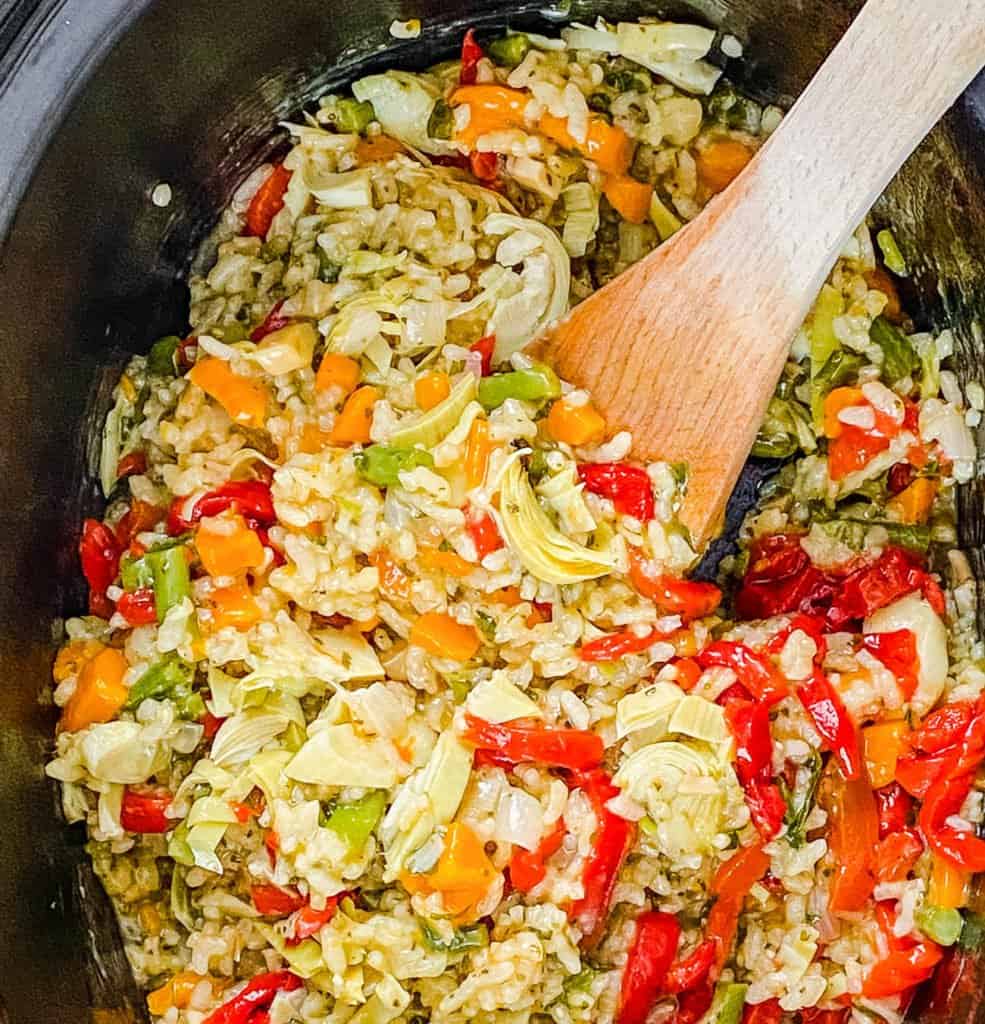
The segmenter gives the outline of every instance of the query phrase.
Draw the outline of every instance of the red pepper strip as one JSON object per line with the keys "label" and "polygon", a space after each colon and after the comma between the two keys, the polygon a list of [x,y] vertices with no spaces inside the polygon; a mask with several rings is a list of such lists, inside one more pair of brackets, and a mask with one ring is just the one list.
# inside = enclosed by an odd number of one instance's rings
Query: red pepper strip
{"label": "red pepper strip", "polygon": [[917,943],[908,949],[890,952],[887,957],[873,965],[862,987],[862,996],[872,999],[887,998],[901,993],[912,987],[921,983],[930,977],[936,964],[942,959],[943,953],[941,947],[931,941],[923,941]]}
{"label": "red pepper strip", "polygon": [[899,630],[891,632],[867,635],[862,638],[862,648],[871,654],[893,673],[904,697],[908,701],[913,697],[918,685],[919,662],[914,632],[907,630]]}
{"label": "red pepper strip", "polygon": [[846,781],[830,762],[822,779],[821,798],[829,817],[828,841],[835,866],[830,888],[829,905],[833,911],[856,911],[865,906],[873,890],[874,880],[870,868],[872,853],[878,841],[878,818],[875,798],[866,778],[862,777]]}
{"label": "red pepper strip", "polygon": [[211,712],[207,711],[201,721],[203,728],[203,734],[205,739],[210,740],[214,737],[223,723],[227,719],[215,717]]}
{"label": "red pepper strip", "polygon": [[802,631],[813,640],[817,649],[814,659],[815,664],[819,664],[823,661],[826,651],[827,643],[825,634],[826,626],[823,618],[817,615],[801,613],[796,613],[788,624],[772,637],[766,648],[767,654],[780,654],[791,634],[796,631]]}
{"label": "red pepper strip", "polygon": [[923,799],[937,782],[966,775],[974,771],[985,756],[985,703],[973,705],[963,702],[953,705],[947,705],[928,716],[923,725],[911,735],[910,743],[914,750],[898,759],[896,777],[902,786],[915,797]]}
{"label": "red pepper strip", "polygon": [[985,840],[978,838],[974,831],[961,830],[945,823],[948,818],[958,813],[972,786],[973,775],[969,774],[961,777],[942,779],[935,783],[925,797],[918,816],[918,823],[931,849],[939,856],[960,869],[974,873],[985,871]]}
{"label": "red pepper strip", "polygon": [[924,844],[914,829],[905,828],[900,831],[894,832],[879,841],[872,854],[872,870],[877,882],[887,883],[905,880],[924,851]]}
{"label": "red pepper strip", "polygon": [[502,724],[492,723],[466,713],[466,728],[461,738],[481,750],[492,750],[502,754],[515,763],[536,762],[550,766],[578,771],[595,767],[601,763],[604,755],[604,745],[600,735],[584,730],[545,727],[535,722],[514,721]]}
{"label": "red pepper strip", "polygon": [[289,992],[300,988],[303,983],[300,978],[286,969],[257,975],[235,996],[217,1009],[204,1020],[202,1024],[246,1024],[254,1019],[253,1015],[258,1011],[268,1009],[277,994],[282,991]]}
{"label": "red pepper strip", "polygon": [[245,234],[262,238],[267,235],[273,219],[284,206],[284,196],[293,173],[280,163],[275,167],[267,178],[259,187],[250,202],[245,219]]}
{"label": "red pepper strip", "polygon": [[496,338],[494,334],[490,334],[481,338],[470,346],[470,351],[479,353],[481,357],[481,376],[487,376],[491,373],[492,360],[496,343]]}
{"label": "red pepper strip", "polygon": [[798,691],[798,696],[824,743],[833,753],[846,780],[851,780],[860,777],[862,763],[856,728],[837,693],[823,672],[815,667],[812,678],[801,685]]}
{"label": "red pepper strip", "polygon": [[152,529],[164,516],[163,510],[146,502],[134,498],[127,511],[117,524],[115,531],[116,540],[121,551],[131,544],[134,537],[138,534]]}
{"label": "red pepper strip", "polygon": [[583,947],[591,950],[602,937],[607,919],[612,896],[622,863],[635,838],[635,825],[607,810],[606,803],[620,792],[612,783],[610,778],[603,770],[594,770],[571,780],[579,786],[591,802],[597,822],[593,851],[585,865],[582,879],[584,895],[571,905],[567,915],[580,927]]}
{"label": "red pepper strip", "polygon": [[914,564],[913,556],[898,548],[888,548],[876,561],[855,571],[841,581],[838,591],[827,613],[828,624],[835,629],[840,629],[851,621],[863,619],[879,609],[916,590],[921,590],[929,577],[918,565]]}
{"label": "red pepper strip", "polygon": [[914,802],[912,798],[896,781],[875,791],[879,824],[878,829],[879,838],[883,839],[890,835],[906,828],[911,810]]}
{"label": "red pepper strip", "polygon": [[628,629],[621,632],[602,636],[582,645],[578,652],[582,661],[595,662],[612,662],[630,654],[641,653],[653,645],[662,634],[654,629],[642,637]]}
{"label": "red pepper strip", "polygon": [[714,987],[711,982],[707,981],[698,988],[681,994],[678,999],[677,1013],[673,1019],[674,1024],[696,1024],[705,1017],[712,1003],[714,994]]}
{"label": "red pepper strip", "polygon": [[528,892],[541,882],[546,877],[546,861],[561,848],[566,832],[563,819],[559,819],[552,831],[545,836],[534,851],[529,851],[519,847],[514,849],[509,862],[509,871],[510,881],[514,889],[524,892]]}
{"label": "red pepper strip", "polygon": [[317,934],[323,927],[329,923],[336,914],[339,903],[349,893],[341,893],[326,899],[324,909],[316,910],[307,904],[298,910],[286,941],[288,946],[296,945],[308,938]]}
{"label": "red pepper strip", "polygon": [[250,333],[250,341],[258,342],[268,335],[285,327],[291,323],[291,317],[281,314],[281,310],[286,300],[281,300],[273,306],[263,321]]}
{"label": "red pepper strip", "polygon": [[476,83],[477,77],[477,65],[484,56],[484,52],[475,39],[474,30],[469,27],[463,39],[461,51],[461,65],[459,81],[460,85],[472,85]]}
{"label": "red pepper strip", "polygon": [[203,517],[213,517],[231,508],[244,516],[252,529],[257,526],[268,527],[276,523],[276,514],[269,485],[260,481],[246,481],[231,481],[204,495],[196,501],[189,514],[185,516],[183,509],[187,499],[179,498],[175,499],[168,514],[167,530],[170,535],[179,534],[189,529]]}
{"label": "red pepper strip", "polygon": [[503,547],[504,543],[495,521],[489,513],[482,510],[476,510],[467,504],[464,510],[466,531],[475,545],[478,559],[481,563],[486,555]]}
{"label": "red pepper strip", "polygon": [[716,944],[716,960],[711,972],[712,980],[716,980],[722,968],[730,956],[738,925],[738,920],[744,901],[752,886],[766,874],[770,864],[770,857],[757,845],[742,848],[720,866],[712,882],[711,890],[717,897],[706,922],[706,936]]}
{"label": "red pepper strip", "polygon": [[667,972],[663,986],[664,991],[677,994],[697,988],[707,978],[716,959],[717,945],[713,939],[706,939],[697,946],[687,958],[673,962]]}
{"label": "red pepper strip", "polygon": [[475,151],[469,155],[469,167],[474,177],[485,184],[490,185],[498,181],[499,175],[499,158],[496,153]]}
{"label": "red pepper strip", "polygon": [[772,779],[772,741],[769,724],[769,712],[766,705],[742,700],[731,700],[725,706],[725,716],[736,746],[736,773],[743,788],[751,817],[763,839],[767,841],[775,836],[782,826],[786,808],[782,795]]}
{"label": "red pepper strip", "polygon": [[133,475],[141,474],[145,472],[147,467],[147,460],[145,451],[138,450],[130,452],[119,459],[116,472],[117,479],[121,479]]}
{"label": "red pepper strip", "polygon": [[157,615],[154,591],[150,588],[142,588],[132,592],[126,592],[118,599],[115,610],[122,615],[130,626],[135,626],[157,623]]}
{"label": "red pepper strip", "polygon": [[284,917],[298,910],[305,905],[306,900],[294,886],[282,887],[270,884],[256,884],[251,887],[251,898],[254,906],[259,913],[264,916]]}
{"label": "red pepper strip", "polygon": [[743,1008],[743,1012],[741,1020],[742,1024],[779,1024],[783,1016],[783,1012],[776,998],[757,1004],[746,1004]]}
{"label": "red pepper strip", "polygon": [[756,700],[764,702],[768,705],[775,703],[786,696],[788,692],[787,684],[768,657],[743,644],[730,641],[717,641],[698,654],[697,659],[702,668],[720,666],[732,669],[740,682]]}
{"label": "red pepper strip", "polygon": [[612,500],[617,512],[634,517],[641,522],[649,522],[655,515],[652,485],[649,477],[644,469],[624,463],[595,463],[578,465],[579,478],[590,492]]}
{"label": "red pepper strip", "polygon": [[960,741],[967,731],[975,711],[975,704],[970,701],[949,703],[934,711],[924,719],[920,726],[910,734],[910,744],[914,749],[927,753],[937,753],[953,746]]}
{"label": "red pepper strip", "polygon": [[165,813],[173,798],[169,791],[162,789],[136,789],[128,787],[124,789],[120,818],[121,826],[125,831],[143,834],[159,834],[167,832],[176,826],[176,820],[167,817]]}
{"label": "red pepper strip", "polygon": [[816,1007],[805,1008],[801,1010],[801,1024],[843,1024],[851,1010],[848,1006],[835,1009],[820,1009]]}
{"label": "red pepper strip", "polygon": [[96,519],[88,518],[83,521],[79,550],[83,573],[89,586],[89,608],[91,613],[107,619],[113,614],[113,604],[106,595],[106,590],[116,579],[121,551],[116,538],[108,526]]}
{"label": "red pepper strip", "polygon": [[663,615],[680,615],[684,621],[702,618],[714,612],[721,600],[721,590],[712,583],[684,580],[656,572],[653,565],[638,547],[630,547],[628,551],[630,569],[629,574],[634,587],[643,596],[653,600],[659,613]]}
{"label": "red pepper strip", "polygon": [[801,546],[799,534],[777,534],[762,538],[752,547],[749,566],[735,599],[736,609],[740,618],[747,619],[767,618],[780,614],[800,611],[810,613],[824,607],[834,593],[835,585],[831,579],[812,565],[810,558]]}
{"label": "red pepper strip", "polygon": [[664,980],[674,958],[680,935],[680,927],[674,915],[656,911],[642,913],[637,921],[623,976],[619,1009],[616,1018],[618,1024],[644,1024],[655,1002],[663,989]]}

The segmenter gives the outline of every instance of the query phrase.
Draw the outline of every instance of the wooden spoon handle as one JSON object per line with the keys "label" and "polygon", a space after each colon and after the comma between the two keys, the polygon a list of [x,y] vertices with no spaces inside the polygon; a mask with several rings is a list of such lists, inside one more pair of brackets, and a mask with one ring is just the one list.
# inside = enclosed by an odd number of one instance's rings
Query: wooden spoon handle
{"label": "wooden spoon handle", "polygon": [[727,229],[734,238],[757,232],[770,247],[778,284],[788,294],[809,301],[816,293],[845,242],[900,167],[985,63],[985,0],[869,0],[756,160],[742,190],[722,198],[735,209],[729,216]]}

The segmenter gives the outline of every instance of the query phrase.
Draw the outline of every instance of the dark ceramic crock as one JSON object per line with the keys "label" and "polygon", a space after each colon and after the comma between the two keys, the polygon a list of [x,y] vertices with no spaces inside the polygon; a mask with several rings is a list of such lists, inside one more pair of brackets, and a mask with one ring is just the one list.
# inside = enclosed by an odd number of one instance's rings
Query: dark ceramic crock
{"label": "dark ceramic crock", "polygon": [[[82,606],[73,550],[79,516],[98,505],[92,474],[94,423],[121,357],[184,325],[185,294],[182,284],[189,257],[244,174],[284,140],[276,124],[327,88],[374,67],[425,64],[452,55],[465,26],[500,30],[506,23],[549,31],[566,17],[551,5],[481,0],[346,0],[333,4],[311,0],[0,0],[0,687],[0,1023],[30,1024],[137,1021],[147,1019],[126,967],[106,900],[85,861],[82,834],[60,822],[55,790],[42,776],[54,715],[38,702],[50,676],[53,625]],[[957,370],[966,381],[982,376],[984,344],[971,328],[985,298],[985,82],[981,78],[902,171],[877,212],[892,223],[914,273],[906,296],[923,326],[953,325],[958,337]],[[585,20],[596,11],[614,19],[649,14],[695,18],[733,33],[745,44],[745,59],[727,67],[733,80],[759,98],[789,104],[860,7],[859,0],[696,0],[680,3],[575,0],[569,15]],[[961,958],[946,965],[910,1013],[913,1019],[965,1024],[979,1018],[985,963]],[[962,540],[978,575],[985,573],[982,486],[973,484],[961,495]],[[413,16],[425,21],[422,39],[397,44],[387,32],[391,20]],[[174,200],[165,210],[150,203],[150,191],[162,180],[172,185]]]}

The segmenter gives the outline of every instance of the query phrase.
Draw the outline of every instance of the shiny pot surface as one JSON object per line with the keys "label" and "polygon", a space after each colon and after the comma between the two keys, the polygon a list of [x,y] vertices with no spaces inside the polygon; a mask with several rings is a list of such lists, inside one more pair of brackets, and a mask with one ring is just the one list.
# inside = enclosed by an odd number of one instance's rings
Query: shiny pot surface
{"label": "shiny pot surface", "polygon": [[[454,52],[464,26],[497,29],[507,24],[549,31],[566,17],[551,5],[493,0],[363,0],[333,5],[297,0],[36,0],[20,4],[0,0],[0,515],[0,971],[0,1020],[26,1024],[139,1021],[146,1018],[122,955],[110,909],[86,861],[81,832],[62,825],[55,790],[42,775],[54,717],[37,699],[49,684],[53,623],[83,606],[74,553],[76,523],[99,502],[93,472],[97,423],[122,356],[184,326],[186,296],[181,282],[191,254],[240,180],[283,140],[276,124],[328,88],[367,70],[394,64],[422,66]],[[980,78],[904,169],[877,211],[892,223],[911,268],[909,304],[925,326],[946,324],[957,328],[959,374],[965,381],[982,377],[985,343],[972,327],[985,305],[985,79]],[[759,99],[789,104],[861,5],[859,0],[704,0],[680,2],[575,1],[567,17],[583,20],[598,12],[615,20],[647,14],[693,18],[730,31],[745,44],[745,58],[727,68],[730,78]],[[957,959],[946,965],[911,1013],[915,1019],[963,1024],[980,1018],[985,959]],[[978,575],[985,579],[984,489],[976,482],[962,493],[962,542]],[[396,43],[386,31],[393,18],[422,17],[425,34],[418,40]],[[149,198],[159,181],[171,185],[174,200],[164,209]]]}

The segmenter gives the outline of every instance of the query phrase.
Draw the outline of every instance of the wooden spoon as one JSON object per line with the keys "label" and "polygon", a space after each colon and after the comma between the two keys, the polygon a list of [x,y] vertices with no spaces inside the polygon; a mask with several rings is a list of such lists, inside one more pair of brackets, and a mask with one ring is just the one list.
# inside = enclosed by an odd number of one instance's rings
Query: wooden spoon
{"label": "wooden spoon", "polygon": [[738,179],[689,226],[583,302],[533,346],[565,378],[589,389],[611,427],[631,429],[638,458],[688,462],[690,475],[682,517],[702,546],[719,530],[727,501],[753,443],[794,336],[845,243],[901,165],[985,63],[985,0],[870,0],[779,127]]}

